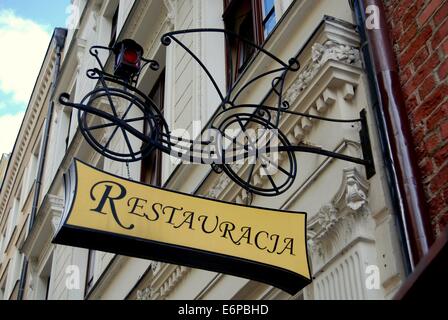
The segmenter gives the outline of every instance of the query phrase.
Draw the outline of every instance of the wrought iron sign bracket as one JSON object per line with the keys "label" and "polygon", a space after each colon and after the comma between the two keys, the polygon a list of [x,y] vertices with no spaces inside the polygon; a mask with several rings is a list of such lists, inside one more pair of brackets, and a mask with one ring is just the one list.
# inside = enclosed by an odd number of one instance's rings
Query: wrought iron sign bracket
{"label": "wrought iron sign bracket", "polygon": [[[304,144],[293,145],[289,147],[283,148],[291,151],[309,153],[317,154],[354,163],[359,164],[364,166],[367,179],[369,179],[376,174],[374,163],[373,155],[372,151],[370,137],[368,133],[367,113],[364,108],[360,113],[360,118],[353,120],[341,120],[317,117],[321,120],[328,121],[359,122],[361,127],[359,132],[360,142],[363,158],[358,158],[354,157],[313,146]],[[308,117],[314,117],[309,115],[308,115]]]}
{"label": "wrought iron sign bracket", "polygon": [[[136,88],[141,71],[147,66],[154,70],[159,70],[159,62],[143,58],[143,48],[134,41],[127,39],[116,44],[113,48],[98,46],[93,46],[89,51],[100,67],[87,70],[87,77],[98,80],[97,86],[78,103],[70,102],[70,97],[67,93],[61,94],[59,100],[61,104],[78,109],[78,119],[80,131],[92,148],[107,158],[126,163],[140,160],[148,156],[156,149],[189,162],[210,164],[215,171],[225,173],[238,185],[249,193],[265,196],[277,196],[289,189],[297,176],[297,161],[295,153],[301,152],[318,154],[366,166],[366,178],[372,177],[375,172],[365,110],[361,111],[359,119],[350,120],[326,118],[292,111],[283,97],[285,80],[289,72],[298,72],[300,66],[298,60],[293,58],[285,62],[263,48],[229,31],[218,29],[193,29],[170,32],[162,36],[161,43],[166,46],[176,44],[188,53],[207,76],[222,101],[207,128],[219,133],[220,139],[213,137],[200,137],[199,141],[177,137],[172,134],[158,106],[145,94]],[[360,141],[363,155],[362,159],[304,144],[292,145],[281,129],[280,120],[286,115],[297,116],[338,123],[360,122]],[[226,93],[222,92],[208,67],[189,48],[184,42],[186,36],[197,33],[211,33],[223,36],[227,50],[226,60],[231,74]],[[276,66],[269,70],[265,70],[242,83],[242,77],[233,77],[236,53],[231,50],[232,45],[241,48],[250,48],[252,55],[248,61],[244,61],[244,69],[260,55],[272,62]],[[275,99],[274,105],[252,104],[243,103],[239,101],[249,87],[258,81],[269,79]],[[99,57],[98,50],[109,50],[115,54],[114,74],[107,72]],[[282,160],[274,165],[270,160],[271,156],[282,154]],[[248,129],[263,131],[262,136],[251,137]],[[141,141],[141,148],[135,148],[135,141]],[[113,143],[118,135],[122,145]],[[275,139],[275,146],[271,145]],[[259,181],[264,177],[264,182]]]}

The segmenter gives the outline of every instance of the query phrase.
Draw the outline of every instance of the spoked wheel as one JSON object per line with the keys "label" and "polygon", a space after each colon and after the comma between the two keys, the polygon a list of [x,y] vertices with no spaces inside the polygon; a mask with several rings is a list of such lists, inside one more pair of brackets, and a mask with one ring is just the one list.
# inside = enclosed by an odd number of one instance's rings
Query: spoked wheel
{"label": "spoked wheel", "polygon": [[218,129],[222,135],[222,142],[225,161],[222,165],[223,170],[233,181],[246,190],[258,195],[269,196],[275,196],[281,194],[287,190],[294,181],[297,171],[297,166],[295,154],[291,151],[286,151],[282,148],[290,145],[289,141],[283,133],[279,130],[268,120],[258,115],[250,113],[239,113],[228,116],[219,125]]}
{"label": "spoked wheel", "polygon": [[99,88],[88,94],[80,103],[100,110],[111,116],[106,118],[87,111],[78,110],[78,120],[81,132],[87,141],[96,151],[110,159],[122,162],[132,162],[140,160],[152,152],[155,148],[160,135],[159,129],[160,127],[159,123],[160,117],[156,107],[148,100],[144,101],[137,96],[133,94],[123,90],[111,88]]}

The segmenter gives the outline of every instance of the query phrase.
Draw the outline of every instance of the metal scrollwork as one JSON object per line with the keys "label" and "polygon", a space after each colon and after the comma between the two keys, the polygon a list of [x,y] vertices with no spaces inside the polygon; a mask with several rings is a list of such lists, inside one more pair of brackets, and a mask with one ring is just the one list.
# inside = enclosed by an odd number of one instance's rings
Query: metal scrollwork
{"label": "metal scrollwork", "polygon": [[[195,140],[173,136],[158,106],[145,94],[136,88],[142,70],[147,67],[155,71],[160,67],[158,62],[140,57],[138,70],[125,77],[107,72],[100,59],[99,50],[108,50],[117,55],[117,49],[94,45],[89,52],[95,59],[99,67],[87,70],[87,77],[98,81],[97,87],[86,95],[79,103],[70,102],[70,96],[64,92],[59,99],[61,104],[78,109],[78,120],[81,133],[92,148],[109,159],[124,162],[140,161],[156,149],[188,162],[207,164],[217,173],[224,173],[234,182],[248,193],[266,196],[276,196],[288,190],[295,180],[298,170],[295,152],[306,152],[319,154],[361,164],[371,168],[373,164],[370,152],[364,153],[364,160],[340,154],[303,144],[292,145],[284,133],[279,128],[281,117],[287,115],[334,122],[360,122],[362,127],[361,143],[367,152],[370,147],[366,126],[365,113],[358,119],[343,120],[333,119],[291,111],[288,103],[284,98],[284,87],[287,73],[299,71],[300,65],[296,58],[291,58],[286,63],[265,49],[227,30],[215,29],[193,29],[169,32],[162,36],[161,43],[166,46],[176,45],[185,50],[200,67],[212,84],[220,98],[221,102],[207,128],[209,133]],[[241,77],[230,77],[226,92],[223,92],[207,67],[183,41],[184,37],[199,33],[209,33],[223,36],[226,43],[232,43],[236,41],[252,48],[252,61],[259,55],[267,56],[275,67],[242,82]],[[271,93],[276,97],[274,105],[239,103],[239,99],[255,82],[270,78]],[[227,44],[227,65],[234,66],[235,55]]]}

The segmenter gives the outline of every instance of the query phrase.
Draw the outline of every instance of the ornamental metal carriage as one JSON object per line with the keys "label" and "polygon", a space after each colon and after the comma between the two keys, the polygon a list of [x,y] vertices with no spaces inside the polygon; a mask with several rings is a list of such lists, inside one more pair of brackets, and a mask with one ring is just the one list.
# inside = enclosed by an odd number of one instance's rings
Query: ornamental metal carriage
{"label": "ornamental metal carriage", "polygon": [[[286,63],[267,50],[230,31],[218,29],[192,29],[169,32],[162,36],[161,43],[166,46],[176,45],[193,59],[205,74],[221,100],[214,114],[199,137],[191,139],[173,135],[158,105],[136,87],[142,70],[147,67],[157,71],[160,67],[158,62],[144,58],[142,47],[132,40],[127,39],[117,43],[114,47],[94,46],[89,51],[96,61],[99,67],[87,70],[87,77],[98,81],[96,88],[87,94],[79,103],[71,102],[68,93],[61,94],[60,104],[78,109],[78,119],[80,131],[92,148],[107,158],[126,163],[138,161],[146,157],[156,149],[187,162],[208,164],[218,173],[224,172],[237,184],[249,193],[265,196],[276,196],[285,192],[293,183],[299,170],[295,152],[315,153],[365,165],[367,177],[373,175],[374,171],[365,111],[361,112],[360,119],[333,119],[292,111],[284,96],[284,87],[288,73],[296,72],[301,68],[297,58],[292,58]],[[364,159],[340,154],[302,143],[292,144],[281,130],[281,119],[286,116],[305,117],[316,120],[344,123],[360,122],[361,126],[360,136]],[[209,69],[189,47],[186,43],[188,36],[203,34],[222,37],[226,49],[227,83],[224,93]],[[260,81],[268,81],[274,102],[241,103],[240,98],[250,92],[253,85]],[[247,75],[244,70],[261,55],[275,66],[254,76]],[[101,61],[99,50],[112,51],[115,57],[114,73],[108,73]],[[249,54],[243,62],[240,56],[242,48]],[[119,145],[111,142],[119,137],[123,143]],[[142,145],[137,150],[136,145]]]}

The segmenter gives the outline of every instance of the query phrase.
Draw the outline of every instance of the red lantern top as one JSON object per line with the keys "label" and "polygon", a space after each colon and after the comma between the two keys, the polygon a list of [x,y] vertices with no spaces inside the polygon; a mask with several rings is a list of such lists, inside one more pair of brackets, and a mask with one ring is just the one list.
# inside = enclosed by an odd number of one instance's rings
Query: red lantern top
{"label": "red lantern top", "polygon": [[114,46],[113,51],[115,54],[115,65],[114,74],[118,77],[127,82],[128,82],[140,71],[141,63],[141,59],[143,55],[143,49],[138,43],[133,40],[129,39],[124,40],[119,42]]}

